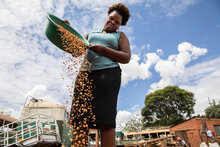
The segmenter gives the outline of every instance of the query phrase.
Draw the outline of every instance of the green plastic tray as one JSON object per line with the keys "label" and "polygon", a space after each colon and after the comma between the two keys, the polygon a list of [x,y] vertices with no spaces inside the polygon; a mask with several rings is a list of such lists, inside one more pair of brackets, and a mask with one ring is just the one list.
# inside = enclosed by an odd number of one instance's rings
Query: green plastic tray
{"label": "green plastic tray", "polygon": [[48,12],[46,16],[48,20],[48,21],[45,31],[45,33],[48,39],[55,45],[59,48],[63,50],[65,49],[62,44],[62,40],[60,35],[59,34],[60,32],[56,29],[60,28],[56,25],[58,24],[65,28],[67,30],[72,33],[76,36],[82,41],[87,44],[86,45],[87,47],[89,46],[89,42],[79,33],[69,25],[68,24],[63,22],[61,19],[54,15],[49,13]]}

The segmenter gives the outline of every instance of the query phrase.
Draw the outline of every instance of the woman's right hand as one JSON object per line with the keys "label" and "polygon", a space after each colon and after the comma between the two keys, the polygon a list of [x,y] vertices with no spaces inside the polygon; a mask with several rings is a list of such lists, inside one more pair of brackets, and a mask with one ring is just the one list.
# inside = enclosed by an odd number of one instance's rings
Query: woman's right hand
{"label": "woman's right hand", "polygon": [[62,20],[63,22],[68,24],[69,26],[70,24],[68,20],[67,20]]}

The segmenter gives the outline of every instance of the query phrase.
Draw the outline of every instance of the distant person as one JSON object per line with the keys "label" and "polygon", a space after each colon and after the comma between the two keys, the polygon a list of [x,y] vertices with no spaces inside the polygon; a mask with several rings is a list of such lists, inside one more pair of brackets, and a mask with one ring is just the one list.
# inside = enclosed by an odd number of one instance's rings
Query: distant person
{"label": "distant person", "polygon": [[178,147],[185,147],[186,146],[186,142],[180,137],[177,137],[177,142],[181,145]]}
{"label": "distant person", "polygon": [[206,132],[208,137],[213,139],[214,141],[215,139],[215,135],[213,130],[209,130]]}
{"label": "distant person", "polygon": [[212,133],[215,138],[215,134],[213,130],[211,130]]}

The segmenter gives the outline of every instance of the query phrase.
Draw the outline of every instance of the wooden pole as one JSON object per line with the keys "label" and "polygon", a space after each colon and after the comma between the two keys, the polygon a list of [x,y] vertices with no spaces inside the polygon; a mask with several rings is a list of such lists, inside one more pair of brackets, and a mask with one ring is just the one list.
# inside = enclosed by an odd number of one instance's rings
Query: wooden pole
{"label": "wooden pole", "polygon": [[99,131],[100,130],[96,129],[96,140],[95,138],[96,142],[96,147],[99,147]]}

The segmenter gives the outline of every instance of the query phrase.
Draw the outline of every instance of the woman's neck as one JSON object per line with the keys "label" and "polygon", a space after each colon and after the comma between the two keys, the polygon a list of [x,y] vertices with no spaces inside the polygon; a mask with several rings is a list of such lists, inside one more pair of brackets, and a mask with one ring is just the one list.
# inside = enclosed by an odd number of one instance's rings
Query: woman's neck
{"label": "woman's neck", "polygon": [[105,34],[109,33],[113,33],[117,31],[112,32],[108,32],[108,31],[103,29],[101,33]]}

